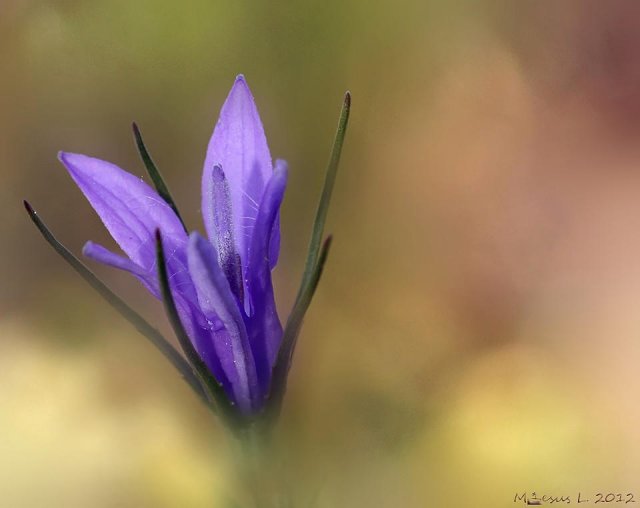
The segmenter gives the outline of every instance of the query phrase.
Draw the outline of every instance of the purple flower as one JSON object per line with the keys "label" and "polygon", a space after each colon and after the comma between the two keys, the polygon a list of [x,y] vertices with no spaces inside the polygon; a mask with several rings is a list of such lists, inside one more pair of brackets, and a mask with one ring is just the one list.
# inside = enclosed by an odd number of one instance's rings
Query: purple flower
{"label": "purple flower", "polygon": [[115,253],[98,244],[87,242],[83,250],[84,255],[96,261],[132,273],[157,299],[162,297],[156,257],[156,230],[161,234],[170,289],[182,325],[196,351],[208,369],[222,386],[229,400],[245,415],[260,412],[270,389],[272,371],[283,336],[283,329],[276,311],[271,274],[277,262],[280,242],[279,213],[287,181],[287,163],[279,160],[273,165],[260,118],[251,93],[243,76],[238,76],[223,106],[206,154],[202,178],[202,213],[207,239],[196,232],[188,234],[174,208],[153,189],[139,178],[108,162],[82,155],[63,152],[58,156],[126,256]]}
{"label": "purple flower", "polygon": [[322,237],[349,117],[351,97],[346,93],[315,219],[301,283],[292,309],[283,330],[276,311],[271,275],[278,259],[280,239],[279,212],[287,182],[287,163],[279,160],[273,165],[260,119],[253,98],[242,75],[236,80],[223,106],[206,154],[202,179],[202,210],[207,239],[196,232],[189,234],[168,189],[147,150],[137,126],[133,125],[137,146],[156,191],[137,177],[108,162],[82,155],[62,152],[59,157],[125,255],[117,254],[98,244],[86,242],[83,252],[88,258],[134,274],[153,295],[162,300],[184,355],[180,354],[162,334],[118,296],[57,239],[30,204],[23,201],[29,216],[49,245],[115,309],[155,346],[170,362],[202,401],[217,412],[232,429],[241,431],[259,419],[269,426],[279,415],[294,350],[304,317],[318,285],[331,243],[331,237]]}

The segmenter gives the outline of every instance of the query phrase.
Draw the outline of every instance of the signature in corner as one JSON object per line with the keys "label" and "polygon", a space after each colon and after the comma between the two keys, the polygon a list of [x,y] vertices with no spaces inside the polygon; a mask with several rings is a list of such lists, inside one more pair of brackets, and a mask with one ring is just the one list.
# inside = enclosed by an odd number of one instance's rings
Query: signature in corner
{"label": "signature in corner", "polygon": [[529,506],[540,506],[544,503],[554,504],[557,503],[563,503],[567,504],[571,503],[571,496],[559,496],[543,495],[539,497],[536,492],[532,492],[529,497],[526,492],[521,494],[516,493],[514,499],[514,503],[520,501]]}

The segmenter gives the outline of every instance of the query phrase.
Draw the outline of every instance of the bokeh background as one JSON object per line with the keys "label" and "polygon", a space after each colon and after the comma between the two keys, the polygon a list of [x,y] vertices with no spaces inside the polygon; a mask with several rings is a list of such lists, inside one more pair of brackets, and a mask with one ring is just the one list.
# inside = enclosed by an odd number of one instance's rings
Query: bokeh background
{"label": "bokeh background", "polygon": [[[336,236],[325,276],[305,323],[278,436],[283,461],[274,465],[293,492],[295,506],[380,507],[513,506],[515,493],[533,492],[593,499],[597,493],[640,493],[640,4],[632,0],[582,1],[307,0],[296,2],[197,0],[1,0],[0,13],[0,506],[9,508],[54,507],[191,508],[226,506],[230,489],[229,446],[225,434],[156,351],[139,336],[48,248],[26,217],[20,200],[27,197],[66,244],[78,253],[87,238],[111,244],[100,223],[55,157],[60,148],[108,159],[136,174],[144,174],[128,129],[136,119],[188,222],[201,230],[199,184],[204,152],[220,107],[236,74],[244,72],[258,102],[273,156],[287,159],[292,172],[283,211],[283,252],[275,276],[282,317],[286,315],[294,297],[343,92],[350,88],[354,99],[352,120],[327,228]],[[168,330],[160,305],[126,275],[95,266],[95,271],[148,318]]]}

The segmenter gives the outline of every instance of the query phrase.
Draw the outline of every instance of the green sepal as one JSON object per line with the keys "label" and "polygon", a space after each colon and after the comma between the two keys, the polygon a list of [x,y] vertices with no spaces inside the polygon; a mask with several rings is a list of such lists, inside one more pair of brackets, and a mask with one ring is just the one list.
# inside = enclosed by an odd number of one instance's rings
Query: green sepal
{"label": "green sepal", "polygon": [[158,193],[163,199],[173,210],[187,233],[189,233],[170,192],[169,189],[146,147],[139,128],[137,124],[133,121],[132,128],[137,148],[148,174],[151,179],[154,186]]}
{"label": "green sepal", "polygon": [[107,303],[130,323],[158,349],[178,371],[182,377],[204,403],[209,404],[200,382],[194,374],[190,366],[183,357],[167,340],[161,333],[146,321],[143,317],[130,307],[106,285],[84,264],[70,251],[58,241],[28,202],[24,200],[24,205],[30,217],[46,241]]}
{"label": "green sepal", "polygon": [[162,242],[162,237],[160,231],[156,229],[156,250],[158,273],[163,304],[171,325],[182,349],[195,375],[205,389],[209,405],[233,430],[239,430],[244,422],[242,417],[237,408],[228,398],[222,386],[210,371],[194,347],[181,322],[169,283],[165,257]]}
{"label": "green sepal", "polygon": [[306,289],[309,280],[313,275],[317,262],[320,249],[329,206],[332,193],[335,182],[350,113],[351,103],[351,94],[347,91],[345,94],[335,137],[329,161],[327,168],[322,192],[316,213],[312,230],[311,238],[301,284],[297,297],[297,300]]}
{"label": "green sepal", "polygon": [[270,424],[276,420],[280,412],[285,391],[288,373],[303,319],[317,287],[325,263],[327,258],[331,241],[331,236],[327,237],[322,244],[322,239],[331,197],[336,177],[349,119],[351,104],[351,94],[347,91],[344,97],[338,125],[327,168],[322,192],[316,213],[302,279],[293,308],[285,326],[282,340],[272,372],[272,378],[268,401],[265,411],[266,420]]}
{"label": "green sepal", "polygon": [[273,423],[279,415],[286,390],[287,379],[298,336],[305,316],[316,290],[327,259],[333,237],[328,236],[322,244],[317,262],[307,283],[295,303],[284,329],[281,345],[272,373],[272,378],[268,403],[265,410],[265,415],[268,421]]}

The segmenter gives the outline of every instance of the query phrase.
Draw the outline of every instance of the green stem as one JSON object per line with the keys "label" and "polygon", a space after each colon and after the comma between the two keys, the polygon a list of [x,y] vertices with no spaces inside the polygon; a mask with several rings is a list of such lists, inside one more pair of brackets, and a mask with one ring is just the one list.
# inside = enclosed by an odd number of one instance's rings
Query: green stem
{"label": "green stem", "polygon": [[277,508],[282,506],[282,500],[286,495],[282,479],[278,473],[279,458],[271,442],[265,426],[257,424],[253,424],[244,428],[241,432],[237,433],[235,461],[236,477],[239,489],[246,494],[247,508]]}

